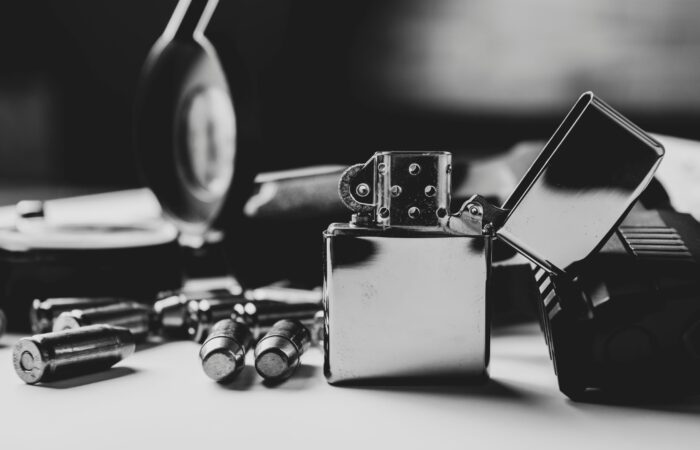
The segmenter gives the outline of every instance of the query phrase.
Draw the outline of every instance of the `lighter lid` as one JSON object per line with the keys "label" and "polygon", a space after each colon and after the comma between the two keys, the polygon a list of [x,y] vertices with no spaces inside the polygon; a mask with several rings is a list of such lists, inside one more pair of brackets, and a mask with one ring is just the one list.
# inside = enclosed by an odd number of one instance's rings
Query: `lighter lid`
{"label": "lighter lid", "polygon": [[598,249],[615,229],[651,180],[664,154],[664,147],[592,93],[588,92],[582,95],[548,142],[504,205],[504,209],[509,211],[495,235],[550,273],[560,274]]}

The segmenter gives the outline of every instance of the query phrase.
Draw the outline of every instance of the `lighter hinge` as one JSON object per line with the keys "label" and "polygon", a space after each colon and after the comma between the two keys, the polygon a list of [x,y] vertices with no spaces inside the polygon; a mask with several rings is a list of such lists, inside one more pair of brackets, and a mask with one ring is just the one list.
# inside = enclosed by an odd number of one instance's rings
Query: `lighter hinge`
{"label": "lighter hinge", "polygon": [[447,227],[448,232],[460,235],[470,235],[479,234],[494,235],[497,229],[506,217],[508,210],[497,207],[488,202],[485,198],[479,195],[474,195],[463,204],[459,211],[449,217]]}

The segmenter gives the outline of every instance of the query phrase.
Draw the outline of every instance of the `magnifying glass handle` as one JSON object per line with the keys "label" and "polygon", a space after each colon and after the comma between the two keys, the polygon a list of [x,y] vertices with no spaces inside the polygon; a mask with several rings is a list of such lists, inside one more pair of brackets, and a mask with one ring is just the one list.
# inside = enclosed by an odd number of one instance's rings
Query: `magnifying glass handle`
{"label": "magnifying glass handle", "polygon": [[203,34],[215,9],[218,4],[218,0],[180,0],[167,26],[164,34],[178,40],[191,40],[196,37]]}

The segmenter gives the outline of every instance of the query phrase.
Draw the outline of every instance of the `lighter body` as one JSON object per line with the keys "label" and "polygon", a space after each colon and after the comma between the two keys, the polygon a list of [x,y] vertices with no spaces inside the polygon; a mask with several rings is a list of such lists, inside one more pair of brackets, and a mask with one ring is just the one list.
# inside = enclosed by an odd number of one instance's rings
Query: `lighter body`
{"label": "lighter body", "polygon": [[489,323],[488,302],[491,237],[482,235],[460,236],[437,232],[404,231],[396,232],[347,224],[332,224],[324,235],[325,246],[324,303],[325,327],[324,340],[325,362],[324,369],[328,382],[332,384],[391,379],[443,377],[480,380],[488,376],[489,350]]}

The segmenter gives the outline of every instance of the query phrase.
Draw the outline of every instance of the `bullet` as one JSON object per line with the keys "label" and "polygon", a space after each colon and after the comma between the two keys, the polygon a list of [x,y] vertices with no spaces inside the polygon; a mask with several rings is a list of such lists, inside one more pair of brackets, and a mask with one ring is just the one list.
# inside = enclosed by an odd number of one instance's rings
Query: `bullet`
{"label": "bullet", "polygon": [[189,325],[187,328],[187,333],[190,338],[196,342],[203,343],[213,326],[221,320],[231,317],[232,312],[235,305],[245,302],[246,300],[240,296],[228,296],[220,298],[207,298],[196,300],[190,300],[187,304],[187,310]]}
{"label": "bullet", "polygon": [[265,300],[242,303],[234,306],[233,318],[245,322],[250,328],[255,338],[258,339],[272,327],[277,322],[282,319],[299,320],[303,325],[312,327],[316,313],[322,309],[321,303],[289,303]]}
{"label": "bullet", "polygon": [[20,339],[15,345],[13,351],[13,365],[18,376],[26,383],[33,384],[55,380],[108,369],[134,352],[135,346],[134,338],[128,329],[106,325],[94,325],[75,329],[35,335],[31,337]]}
{"label": "bullet", "polygon": [[280,320],[270,330],[258,343],[255,349],[255,366],[258,373],[268,381],[282,381],[288,379],[301,363],[300,357],[310,345],[310,333],[306,327],[296,320]]}
{"label": "bullet", "polygon": [[54,321],[53,332],[93,325],[103,324],[126,328],[130,331],[136,340],[142,340],[146,338],[150,331],[153,313],[151,308],[135,302],[122,302],[116,304],[101,306],[95,308],[79,309],[61,313]]}
{"label": "bullet", "polygon": [[164,335],[174,338],[189,338],[199,343],[204,342],[212,326],[218,321],[231,316],[234,305],[245,300],[241,296],[228,293],[207,291],[194,293],[178,292],[172,293],[155,302],[154,309],[156,326]]}
{"label": "bullet", "polygon": [[78,309],[84,309],[111,304],[117,303],[125,301],[125,299],[116,297],[67,297],[60,298],[35,299],[32,304],[29,315],[32,332],[35,334],[51,332],[53,328],[53,322],[61,313]]}
{"label": "bullet", "polygon": [[212,328],[208,337],[202,346],[199,354],[204,372],[212,379],[218,382],[225,382],[234,378],[243,368],[245,364],[245,356],[252,343],[253,336],[246,324],[230,319],[225,319],[216,323]]}
{"label": "bullet", "polygon": [[179,338],[186,337],[189,326],[187,311],[187,304],[190,299],[183,293],[171,293],[161,298],[155,302],[153,306],[155,317],[155,321],[159,332],[169,337]]}

